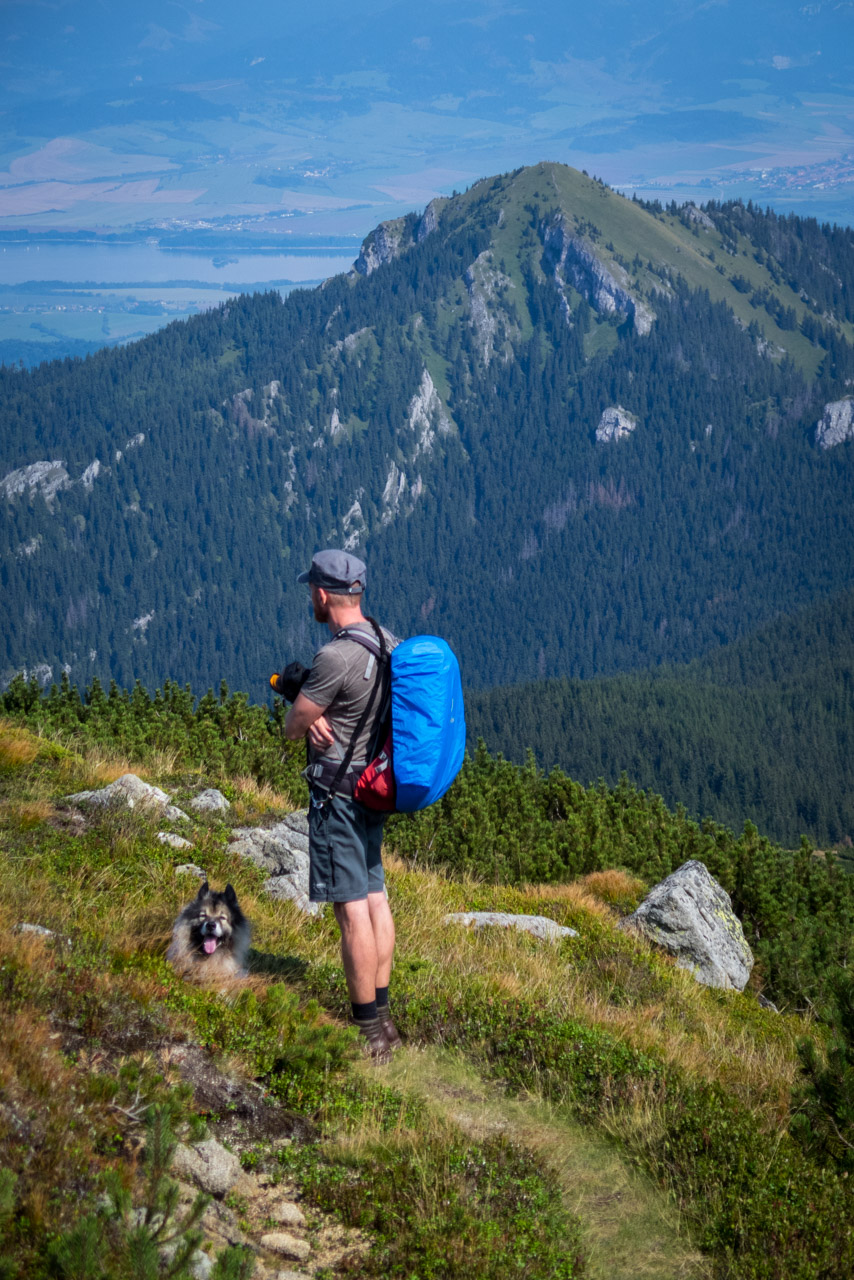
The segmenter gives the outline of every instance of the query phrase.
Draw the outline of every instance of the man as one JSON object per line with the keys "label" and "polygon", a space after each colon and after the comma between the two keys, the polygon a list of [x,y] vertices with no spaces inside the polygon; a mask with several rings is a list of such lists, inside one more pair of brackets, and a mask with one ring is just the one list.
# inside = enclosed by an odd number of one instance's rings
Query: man
{"label": "man", "polygon": [[[382,745],[377,741],[385,707],[387,678],[381,662],[359,642],[338,634],[344,629],[362,631],[377,641],[377,631],[361,610],[367,567],[357,557],[340,550],[323,550],[314,556],[309,570],[299,575],[298,582],[309,584],[315,620],[327,624],[334,638],[317,652],[307,679],[285,718],[285,732],[291,740],[307,737],[310,762],[306,771],[312,797],[309,819],[310,901],[332,901],[341,936],[341,950],[354,1022],[364,1040],[366,1052],[376,1061],[385,1061],[402,1042],[389,1014],[388,989],[396,934],[385,891],[381,851],[384,814],[367,809],[352,798],[354,782]],[[352,744],[352,757],[343,776],[341,766]],[[395,638],[383,630],[387,649],[395,647]]]}

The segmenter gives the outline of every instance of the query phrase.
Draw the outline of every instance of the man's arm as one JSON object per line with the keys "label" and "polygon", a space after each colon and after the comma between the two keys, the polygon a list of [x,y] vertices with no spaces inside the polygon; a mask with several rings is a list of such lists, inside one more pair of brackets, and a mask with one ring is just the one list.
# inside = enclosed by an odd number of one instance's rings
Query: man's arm
{"label": "man's arm", "polygon": [[295,740],[308,736],[312,746],[322,751],[334,742],[334,737],[324,714],[326,708],[319,706],[300,692],[285,717],[285,733],[288,739]]}

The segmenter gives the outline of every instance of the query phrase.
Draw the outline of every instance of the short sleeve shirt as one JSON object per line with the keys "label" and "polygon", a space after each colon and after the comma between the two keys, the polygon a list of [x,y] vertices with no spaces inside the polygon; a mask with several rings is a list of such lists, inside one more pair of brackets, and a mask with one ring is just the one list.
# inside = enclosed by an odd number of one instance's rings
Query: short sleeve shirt
{"label": "short sleeve shirt", "polygon": [[[301,691],[310,701],[323,708],[335,741],[325,752],[319,752],[309,744],[309,758],[312,763],[319,758],[342,759],[356,730],[379,673],[379,663],[372,653],[357,641],[345,639],[331,640],[315,654],[309,676]],[[355,744],[352,761],[366,763],[375,738],[384,699],[380,691],[376,698],[373,712]],[[382,628],[389,650],[395,647],[399,641],[389,632]],[[373,628],[367,624],[350,628],[375,636]]]}

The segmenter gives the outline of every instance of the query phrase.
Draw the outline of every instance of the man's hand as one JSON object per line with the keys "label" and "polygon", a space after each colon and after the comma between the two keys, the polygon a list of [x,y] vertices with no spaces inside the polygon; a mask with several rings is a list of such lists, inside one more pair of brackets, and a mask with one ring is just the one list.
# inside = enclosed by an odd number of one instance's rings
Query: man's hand
{"label": "man's hand", "polygon": [[315,749],[323,751],[334,743],[334,737],[324,714],[325,708],[317,705],[300,692],[285,718],[285,733],[290,740],[297,740],[307,735],[310,743]]}

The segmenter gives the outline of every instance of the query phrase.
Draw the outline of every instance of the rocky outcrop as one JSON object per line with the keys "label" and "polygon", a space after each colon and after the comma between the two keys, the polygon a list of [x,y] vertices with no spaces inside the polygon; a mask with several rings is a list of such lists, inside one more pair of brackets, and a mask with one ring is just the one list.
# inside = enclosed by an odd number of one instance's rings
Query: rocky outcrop
{"label": "rocky outcrop", "polygon": [[715,224],[708,214],[693,203],[689,203],[684,206],[685,212],[689,220],[701,226],[707,230],[715,230]]}
{"label": "rocky outcrop", "polygon": [[471,323],[476,332],[481,359],[488,365],[494,354],[500,354],[505,361],[513,357],[512,341],[517,340],[521,337],[520,329],[501,302],[502,294],[515,288],[514,282],[494,264],[492,250],[486,249],[478,256],[465,273],[465,282],[469,297]]}
{"label": "rocky outcrop", "polygon": [[693,860],[686,863],[653,889],[633,914],[621,922],[621,927],[639,932],[675,956],[678,967],[691,971],[699,982],[713,987],[743,990],[750,976],[754,961],[740,922],[733,912],[730,897],[701,862]]}
{"label": "rocky outcrop", "polygon": [[381,524],[387,527],[397,516],[411,514],[417,500],[423,492],[423,481],[420,475],[416,475],[412,481],[408,480],[407,473],[393,461],[389,464],[389,470],[381,499]]}
{"label": "rocky outcrop", "polygon": [[36,462],[8,473],[0,482],[0,490],[9,501],[29,491],[40,492],[49,506],[53,503],[57,493],[70,487],[72,482],[63,461],[45,461]]}
{"label": "rocky outcrop", "polygon": [[629,436],[636,428],[638,424],[638,418],[620,406],[610,406],[603,411],[596,429],[595,436],[597,443],[610,443]]}
{"label": "rocky outcrop", "polygon": [[448,199],[437,197],[428,204],[421,218],[415,223],[412,217],[403,217],[380,223],[364,240],[358,257],[354,263],[353,271],[367,277],[380,267],[394,260],[414,244],[421,242],[438,229],[441,210]]}
{"label": "rocky outcrop", "polygon": [[398,218],[378,225],[366,238],[361,247],[360,253],[354,264],[354,270],[363,276],[369,276],[372,272],[396,258],[412,244],[411,234],[408,219]]}
{"label": "rocky outcrop", "polygon": [[136,775],[128,773],[102,789],[85,791],[66,796],[66,800],[83,807],[106,808],[123,808],[133,809],[137,807],[160,810],[169,820],[187,819],[187,815],[181,810],[170,803],[170,797],[159,788],[143,781]]}
{"label": "rocky outcrop", "polygon": [[364,491],[360,487],[351,505],[342,520],[343,539],[342,544],[344,550],[349,551],[354,550],[361,545],[367,525],[360,500],[363,496]]}
{"label": "rocky outcrop", "polygon": [[854,398],[849,397],[842,400],[825,404],[823,414],[816,426],[815,443],[824,451],[854,438]]}
{"label": "rocky outcrop", "polygon": [[502,912],[487,911],[475,912],[450,913],[444,917],[443,923],[473,927],[477,930],[488,927],[514,928],[531,934],[539,939],[553,941],[566,937],[578,936],[577,931],[567,926],[561,926],[547,917]]}
{"label": "rocky outcrop", "polygon": [[431,453],[437,433],[444,436],[452,431],[452,424],[428,371],[425,366],[418,390],[409,403],[407,428],[415,437],[414,451],[409,456],[412,462],[421,454]]}
{"label": "rocky outcrop", "polygon": [[87,492],[91,492],[94,486],[94,482],[102,471],[106,470],[98,459],[95,459],[83,472],[80,478],[80,483]]}
{"label": "rocky outcrop", "polygon": [[431,234],[438,229],[441,210],[447,202],[447,198],[437,197],[428,203],[417,226],[415,238],[417,243],[421,243]]}
{"label": "rocky outcrop", "polygon": [[270,828],[234,828],[228,850],[245,858],[269,874],[263,888],[272,898],[288,898],[307,914],[319,914],[320,905],[309,902],[308,810],[299,810],[290,814],[281,822]]}
{"label": "rocky outcrop", "polygon": [[[615,262],[610,269],[598,258],[591,240],[581,235],[575,235],[569,229],[564,215],[560,213],[541,226],[546,259],[550,264],[558,285],[565,283],[573,286],[599,314],[606,316],[618,314],[631,318],[636,332],[642,335],[648,334],[655,319],[654,313],[643,301],[631,293],[627,287],[628,279]],[[617,270],[624,278],[621,283],[616,277]]]}

